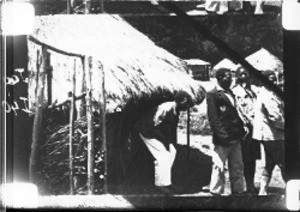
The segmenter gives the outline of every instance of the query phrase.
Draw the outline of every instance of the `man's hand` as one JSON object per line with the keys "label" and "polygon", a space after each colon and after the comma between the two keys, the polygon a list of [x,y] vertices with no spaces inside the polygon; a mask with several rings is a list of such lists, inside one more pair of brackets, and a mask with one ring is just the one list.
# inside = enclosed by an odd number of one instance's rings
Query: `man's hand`
{"label": "man's hand", "polygon": [[248,136],[250,132],[249,128],[245,126],[244,127],[244,132],[245,130],[244,138]]}

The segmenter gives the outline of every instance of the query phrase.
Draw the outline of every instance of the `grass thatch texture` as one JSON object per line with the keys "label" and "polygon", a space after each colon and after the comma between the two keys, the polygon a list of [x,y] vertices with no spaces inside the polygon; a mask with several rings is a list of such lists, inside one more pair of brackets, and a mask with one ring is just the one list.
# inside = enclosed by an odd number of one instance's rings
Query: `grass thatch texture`
{"label": "grass thatch texture", "polygon": [[[154,94],[164,95],[164,90],[173,94],[179,90],[184,90],[191,94],[193,98],[199,102],[203,100],[205,92],[200,83],[192,79],[187,73],[188,68],[186,62],[165,50],[159,47],[145,35],[134,28],[119,16],[115,15],[100,14],[98,15],[79,15],[75,16],[63,15],[46,16],[36,17],[35,24],[35,29],[32,36],[44,43],[65,51],[94,57],[95,61],[94,68],[92,72],[92,83],[93,97],[95,102],[99,102],[101,75],[100,67],[103,67],[105,75],[105,87],[107,94],[107,104],[106,108],[113,111],[119,108],[123,109],[128,101],[146,97],[150,98]],[[64,102],[68,97],[68,92],[72,90],[71,77],[75,58],[62,55],[51,51],[51,64],[53,68],[52,93],[52,101]],[[29,107],[34,109],[36,63],[37,51],[40,47],[31,42],[28,42],[29,56],[29,64],[28,68],[30,73],[29,86]],[[81,94],[82,75],[82,65],[80,59],[77,59],[76,72],[76,79],[77,83],[76,94],[77,96]]]}
{"label": "grass thatch texture", "polygon": [[[67,125],[50,130],[49,128],[46,133],[47,140],[40,150],[40,176],[46,193],[51,194],[67,194],[69,191],[69,159],[68,161],[69,153],[69,125]],[[87,166],[87,125],[86,118],[83,118],[74,122],[74,147],[73,145],[74,152],[74,168],[75,194],[85,194],[87,190],[86,186]],[[94,171],[95,177],[95,193],[102,193],[103,177],[103,161],[100,149],[101,145],[100,131],[97,125],[97,120],[94,121],[95,131],[95,167]]]}

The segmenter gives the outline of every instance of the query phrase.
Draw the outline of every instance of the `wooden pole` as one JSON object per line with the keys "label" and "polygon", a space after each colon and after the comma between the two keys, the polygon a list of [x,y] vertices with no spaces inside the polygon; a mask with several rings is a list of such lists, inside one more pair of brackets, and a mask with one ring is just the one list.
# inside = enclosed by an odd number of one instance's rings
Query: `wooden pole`
{"label": "wooden pole", "polygon": [[35,81],[36,85],[35,92],[35,97],[37,101],[37,96],[38,88],[39,78],[40,68],[42,61],[41,57],[40,52],[41,51],[37,50],[36,65],[36,72]]}
{"label": "wooden pole", "polygon": [[40,41],[32,36],[33,35],[29,35],[28,37],[28,41],[29,40],[35,43],[36,44],[47,47],[47,49],[49,49],[50,50],[64,55],[78,57],[82,58],[85,56],[81,54],[77,54],[69,52],[62,50],[59,49],[45,43]]}
{"label": "wooden pole", "polygon": [[71,0],[67,0],[67,14],[72,14],[73,12],[73,1]]}
{"label": "wooden pole", "polygon": [[187,111],[187,148],[188,146],[187,153],[187,158],[189,164],[190,156],[190,108],[188,108]]}
{"label": "wooden pole", "polygon": [[104,13],[105,12],[104,7],[104,0],[100,0],[100,13]]}
{"label": "wooden pole", "polygon": [[53,68],[51,66],[51,55],[48,51],[47,60],[47,85],[48,105],[51,105],[52,103],[52,72]]}
{"label": "wooden pole", "polygon": [[91,0],[84,0],[84,2],[85,14],[90,14],[91,12]]}
{"label": "wooden pole", "polygon": [[102,144],[101,151],[103,156],[104,166],[104,183],[103,192],[106,193],[107,193],[107,149],[106,127],[106,99],[105,80],[105,75],[103,67],[101,63],[99,61],[98,66],[98,70],[100,70],[101,76],[100,78],[101,82],[100,100],[100,121],[102,140]]}
{"label": "wooden pole", "polygon": [[92,85],[91,78],[93,67],[93,58],[91,57],[87,57],[89,58],[85,58],[85,62],[86,74],[86,84],[87,89],[86,94],[87,92],[86,99],[86,106],[87,126],[87,181],[88,193],[90,194],[94,194],[94,134],[93,121],[92,106],[91,102],[92,98]]}
{"label": "wooden pole", "polygon": [[[68,99],[63,102],[62,102],[58,104],[56,102],[48,106],[48,110],[49,109],[57,108],[68,104],[72,101],[71,100],[69,97]],[[78,96],[75,96],[75,102],[78,100],[80,100],[84,98],[85,98],[86,94],[87,93],[83,93]]]}
{"label": "wooden pole", "polygon": [[69,177],[69,181],[70,193],[72,196],[75,192],[74,191],[74,162],[73,157],[74,159],[73,150],[73,142],[74,132],[75,108],[75,101],[76,83],[76,59],[74,59],[74,63],[72,79],[72,88],[71,99],[70,112],[69,139],[69,170],[70,172]]}
{"label": "wooden pole", "polygon": [[[82,68],[83,72],[82,70],[81,79],[81,86],[80,91],[81,89],[81,93],[85,93],[86,91],[86,78],[85,65],[84,58],[81,58]],[[86,103],[85,98],[82,98],[80,101],[78,109],[78,118],[84,117],[86,115],[85,108]]]}
{"label": "wooden pole", "polygon": [[[31,152],[29,162],[29,178],[31,182],[35,183],[37,179],[36,180],[37,165],[39,146],[42,122],[42,116],[44,104],[44,93],[45,75],[47,67],[47,48],[43,46],[42,49],[41,63],[36,67],[38,68],[37,73],[38,75],[36,80],[37,84],[36,83],[37,89],[36,101],[35,114],[33,124],[32,139],[31,148]],[[40,67],[42,67],[42,71],[40,73]],[[37,59],[40,60],[40,57]]]}

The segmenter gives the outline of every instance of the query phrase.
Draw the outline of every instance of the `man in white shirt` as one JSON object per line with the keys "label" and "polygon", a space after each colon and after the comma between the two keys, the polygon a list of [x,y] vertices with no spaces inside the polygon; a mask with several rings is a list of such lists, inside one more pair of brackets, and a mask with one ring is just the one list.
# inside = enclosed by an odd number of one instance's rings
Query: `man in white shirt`
{"label": "man in white shirt", "polygon": [[171,186],[172,184],[171,172],[172,168],[176,155],[176,150],[174,146],[177,142],[177,127],[179,119],[180,111],[184,111],[188,109],[193,104],[191,96],[187,92],[179,91],[174,97],[174,101],[166,102],[159,105],[155,107],[151,110],[146,113],[136,122],[135,126],[138,131],[140,136],[154,158],[154,169],[155,176],[154,183],[156,187],[162,192],[166,194],[171,194],[172,190]]}

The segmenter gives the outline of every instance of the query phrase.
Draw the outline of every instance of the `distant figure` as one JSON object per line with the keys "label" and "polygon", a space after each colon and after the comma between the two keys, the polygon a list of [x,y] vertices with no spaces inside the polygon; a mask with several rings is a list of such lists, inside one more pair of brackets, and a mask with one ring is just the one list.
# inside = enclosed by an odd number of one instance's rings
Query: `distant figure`
{"label": "distant figure", "polygon": [[243,160],[244,166],[244,174],[246,182],[247,188],[247,193],[257,193],[254,183],[256,159],[260,159],[261,152],[260,149],[260,142],[256,140],[252,139],[253,128],[254,110],[254,104],[256,100],[256,95],[254,91],[253,92],[253,87],[250,83],[250,79],[248,71],[244,67],[239,67],[236,72],[236,79],[237,77],[236,83],[232,89],[235,96],[238,111],[243,121],[245,126],[250,130],[241,142]]}
{"label": "distant figure", "polygon": [[166,102],[161,104],[149,111],[145,114],[137,121],[135,126],[138,131],[140,136],[151,153],[155,159],[154,163],[155,171],[154,169],[155,176],[155,180],[154,184],[160,191],[166,194],[172,194],[172,186],[171,171],[175,158],[177,152],[174,146],[177,142],[177,127],[179,119],[180,111],[184,111],[188,109],[192,104],[192,98],[188,93],[183,91],[179,91],[174,97],[174,101]]}
{"label": "distant figure", "polygon": [[215,88],[207,93],[207,105],[208,117],[213,135],[214,150],[212,171],[210,185],[210,193],[213,195],[223,195],[225,184],[225,175],[224,169],[226,161],[228,161],[228,165],[232,194],[244,193],[244,170],[241,149],[241,141],[245,133],[243,122],[240,117],[236,108],[235,98],[230,88],[232,81],[231,73],[229,69],[222,68],[216,71],[216,76],[218,84]]}
{"label": "distant figure", "polygon": [[[266,195],[268,186],[271,178],[273,170],[276,164],[280,167],[282,176],[285,181],[284,149],[284,106],[283,101],[276,96],[275,93],[269,90],[262,86],[258,94],[257,99],[255,106],[255,115],[253,123],[253,138],[257,140],[261,141],[264,147],[265,155],[265,166],[261,178],[259,195]],[[276,85],[277,80],[276,76],[274,72],[269,70],[261,73],[266,77]]]}
{"label": "distant figure", "polygon": [[283,71],[279,71],[278,76],[278,86],[283,92],[284,88],[284,72]]}

